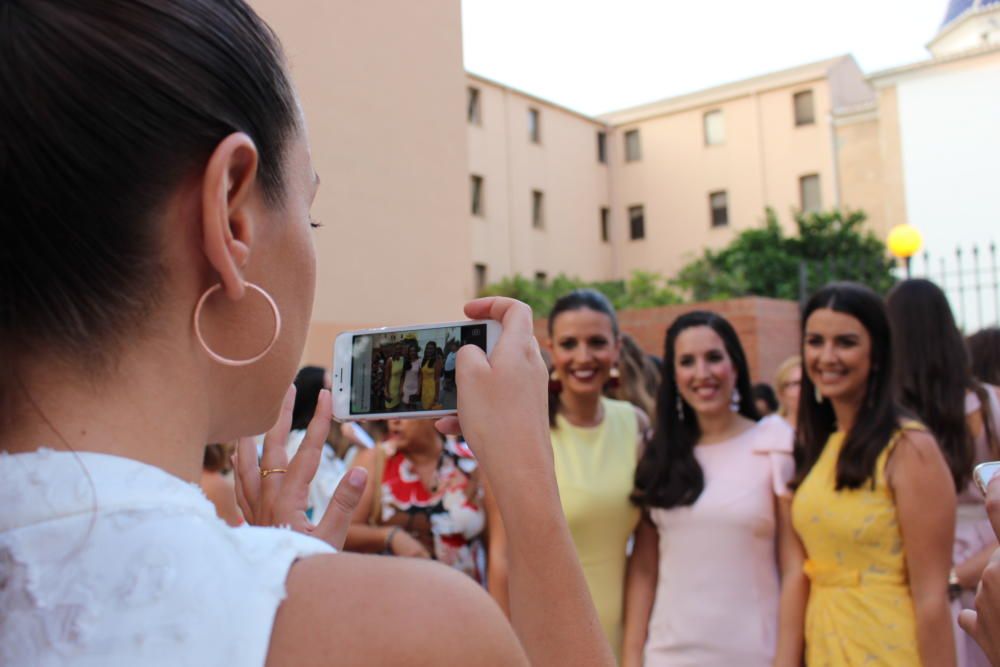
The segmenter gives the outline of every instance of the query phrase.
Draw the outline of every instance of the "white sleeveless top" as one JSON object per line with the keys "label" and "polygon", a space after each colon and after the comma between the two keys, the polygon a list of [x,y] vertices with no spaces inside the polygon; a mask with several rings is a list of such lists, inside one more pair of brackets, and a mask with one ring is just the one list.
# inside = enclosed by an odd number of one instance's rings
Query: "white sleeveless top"
{"label": "white sleeveless top", "polygon": [[0,665],[107,667],[119,665],[188,665],[263,666],[276,611],[285,594],[285,580],[291,564],[302,556],[335,552],[327,543],[289,530],[246,526],[231,528],[216,516],[214,508],[197,487],[152,466],[129,459],[94,453],[67,453],[43,449],[36,452],[10,455],[0,452]]}

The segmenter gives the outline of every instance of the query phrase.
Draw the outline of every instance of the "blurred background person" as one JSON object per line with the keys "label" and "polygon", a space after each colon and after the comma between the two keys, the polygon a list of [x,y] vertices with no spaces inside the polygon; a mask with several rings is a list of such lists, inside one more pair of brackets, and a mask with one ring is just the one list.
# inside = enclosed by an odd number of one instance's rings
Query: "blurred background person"
{"label": "blurred background person", "polygon": [[620,333],[621,349],[617,366],[619,374],[617,382],[611,381],[605,389],[605,396],[619,400],[629,402],[643,411],[647,416],[655,414],[656,398],[660,382],[660,372],[650,357],[642,350],[631,336],[625,333]]}
{"label": "blurred background person", "polygon": [[440,382],[444,363],[439,352],[437,345],[434,341],[430,341],[425,344],[424,355],[420,368],[421,386],[421,402],[423,409],[429,410],[438,405],[438,398],[440,390]]}
{"label": "blurred background person", "polygon": [[389,420],[389,439],[385,444],[359,453],[354,463],[369,470],[369,482],[356,511],[345,545],[345,550],[434,559],[464,573],[483,586],[487,585],[488,578],[490,541],[502,530],[496,506],[487,490],[475,459],[464,443],[444,438],[436,429],[433,420]]}
{"label": "blurred background person", "polygon": [[443,365],[443,375],[441,383],[441,394],[439,398],[439,403],[447,409],[453,409],[457,404],[457,397],[455,375],[457,353],[460,346],[458,341],[452,340],[446,344],[447,353]]}
{"label": "blurred background person", "polygon": [[796,355],[787,359],[777,368],[775,379],[775,384],[779,406],[778,414],[790,424],[792,428],[796,428],[799,408],[799,402],[802,372],[802,361],[800,355]]}
{"label": "blurred background person", "polygon": [[624,586],[628,544],[638,520],[639,512],[629,501],[638,453],[644,434],[649,429],[649,419],[643,411],[627,402],[607,398],[602,394],[620,355],[621,341],[615,311],[606,297],[594,289],[573,291],[557,300],[548,318],[548,351],[553,369],[549,400],[550,426],[557,482],[563,508],[603,630],[616,656],[620,656],[622,642]]}
{"label": "blurred background person", "polygon": [[205,449],[202,472],[199,484],[205,495],[214,505],[218,516],[231,526],[238,526],[244,523],[244,519],[237,505],[233,480],[229,474],[231,471],[230,458],[233,452],[233,446],[226,444],[208,444]]}
{"label": "blurred background person", "polygon": [[765,383],[758,383],[753,385],[752,392],[755,407],[760,418],[764,418],[777,413],[779,409],[779,404],[774,391],[771,386]]}
{"label": "blurred background person", "polygon": [[972,373],[979,381],[1000,387],[1000,327],[984,328],[966,339],[971,359]]}
{"label": "blurred background person", "polygon": [[[998,545],[987,516],[982,494],[971,478],[974,465],[1000,458],[1000,401],[997,387],[980,384],[971,374],[968,352],[944,292],[931,281],[914,278],[897,284],[886,298],[891,325],[896,387],[902,405],[919,417],[935,436],[949,463],[959,496],[952,569],[948,583],[954,599],[953,612],[956,618],[963,607],[971,607],[984,568]],[[956,635],[959,667],[990,665],[985,655],[971,637],[963,633]]]}
{"label": "blurred background person", "polygon": [[626,593],[624,666],[770,667],[775,656],[781,583],[779,564],[785,564],[786,544],[794,538],[790,522],[790,497],[787,486],[794,473],[791,429],[781,420],[757,420],[746,357],[734,329],[722,316],[699,310],[677,318],[666,333],[664,380],[659,394],[655,433],[636,470],[634,500],[644,510],[629,566]]}
{"label": "blurred background person", "polygon": [[404,366],[404,375],[402,387],[402,395],[403,409],[408,411],[420,409],[421,403],[420,372],[420,349],[415,340],[407,344],[405,348],[406,360]]}
{"label": "blurred background person", "polygon": [[381,346],[374,349],[372,357],[371,378],[371,383],[372,411],[378,411],[384,410],[386,389],[385,386],[385,375],[386,355],[385,348]]}
{"label": "blurred background person", "polygon": [[[812,295],[802,314],[803,385],[799,409],[796,489],[792,509],[802,579],[808,576],[808,592],[804,599],[783,598],[782,635],[789,638],[804,631],[807,665],[955,666],[956,650],[947,589],[955,521],[956,493],[947,462],[933,436],[920,424],[906,419],[894,399],[890,324],[882,298],[866,287],[851,283],[832,283]],[[778,653],[782,665],[800,664]]]}

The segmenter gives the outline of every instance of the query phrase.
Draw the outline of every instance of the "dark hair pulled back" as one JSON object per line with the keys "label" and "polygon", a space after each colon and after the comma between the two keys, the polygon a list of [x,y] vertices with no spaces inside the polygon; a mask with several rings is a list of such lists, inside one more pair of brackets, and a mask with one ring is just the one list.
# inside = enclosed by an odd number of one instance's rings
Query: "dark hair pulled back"
{"label": "dark hair pulled back", "polygon": [[[605,295],[596,290],[588,288],[581,288],[573,291],[559,298],[555,303],[549,314],[547,322],[547,332],[550,339],[552,339],[555,321],[561,313],[586,309],[607,315],[610,320],[613,335],[616,341],[619,337],[619,329],[617,317],[614,307]],[[555,428],[559,405],[559,396],[557,392],[549,391],[549,412],[550,426]]]}
{"label": "dark hair pulled back", "polygon": [[[870,369],[867,387],[852,428],[845,438],[837,464],[836,489],[857,489],[868,481],[874,489],[876,478],[876,463],[900,425],[902,413],[895,399],[890,326],[886,308],[881,297],[865,285],[849,282],[836,282],[827,285],[815,293],[806,304],[801,318],[802,356],[806,360],[805,347],[808,343],[806,326],[810,316],[817,310],[830,309],[856,318],[866,330],[871,340]],[[796,477],[792,486],[798,486],[811,470],[822,452],[829,437],[837,428],[835,414],[830,399],[815,402],[815,388],[804,362],[797,424]]]}
{"label": "dark hair pulled back", "polygon": [[[753,420],[758,419],[751,388],[749,369],[745,354],[736,331],[724,316],[708,311],[693,311],[676,318],[666,332],[663,376],[657,400],[654,434],[637,466],[635,477],[635,488],[631,496],[632,502],[640,506],[665,508],[692,505],[704,490],[704,474],[694,454],[694,448],[702,435],[696,414],[680,396],[676,378],[676,342],[681,333],[690,328],[704,326],[711,328],[722,340],[737,375],[736,388],[739,394],[738,414]],[[680,402],[683,418],[677,409]]]}
{"label": "dark hair pulled back", "polygon": [[113,359],[121,343],[140,328],[156,302],[164,272],[160,255],[162,235],[170,232],[156,222],[159,210],[182,180],[199,172],[218,143],[232,132],[246,132],[255,143],[260,155],[257,177],[269,204],[281,204],[285,148],[297,125],[296,103],[276,36],[243,0],[230,0],[5,0],[0,7],[0,192],[0,368],[37,353],[58,354],[99,372]]}

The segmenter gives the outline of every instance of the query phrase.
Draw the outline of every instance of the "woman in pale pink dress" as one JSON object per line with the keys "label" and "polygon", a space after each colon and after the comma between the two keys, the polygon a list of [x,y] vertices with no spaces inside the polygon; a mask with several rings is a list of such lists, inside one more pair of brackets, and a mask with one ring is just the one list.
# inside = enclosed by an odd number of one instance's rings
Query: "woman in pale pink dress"
{"label": "woman in pale pink dress", "polygon": [[786,483],[794,473],[792,454],[793,431],[779,416],[756,421],[746,358],[734,329],[723,317],[707,312],[693,312],[678,318],[667,332],[664,379],[658,398],[656,434],[639,463],[633,500],[644,509],[626,581],[624,665],[631,667],[771,667],[776,652],[783,544],[792,538]]}

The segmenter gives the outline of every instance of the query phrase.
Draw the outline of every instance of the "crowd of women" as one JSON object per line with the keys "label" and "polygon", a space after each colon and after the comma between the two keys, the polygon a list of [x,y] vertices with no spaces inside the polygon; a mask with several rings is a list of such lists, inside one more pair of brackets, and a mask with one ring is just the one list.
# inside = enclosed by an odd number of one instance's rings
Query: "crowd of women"
{"label": "crowd of women", "polygon": [[[968,476],[975,461],[997,456],[997,339],[991,331],[972,337],[973,369],[940,290],[920,280],[901,283],[886,300],[855,284],[832,284],[813,295],[803,312],[801,357],[777,383],[786,416],[758,420],[746,357],[731,325],[709,311],[684,314],[666,331],[662,361],[652,361],[625,338],[606,299],[586,290],[561,298],[548,319],[550,370],[543,363],[528,306],[499,296],[466,304],[467,318],[499,320],[504,330],[490,357],[473,344],[458,350],[453,371],[462,392],[460,415],[436,422],[391,422],[379,445],[354,428],[331,432],[330,380],[320,368],[294,376],[310,323],[316,271],[309,209],[318,189],[304,118],[276,36],[243,0],[105,0],[99,3],[17,0],[0,3],[0,179],[5,186],[0,206],[0,506],[0,665],[352,664],[609,665],[849,665],[952,665],[981,659],[953,628],[953,613],[982,575],[976,618],[962,611],[962,625],[1000,662],[1000,563],[983,564],[996,545]],[[235,470],[235,511],[220,472],[229,462]],[[990,514],[1000,526],[1000,484],[992,484]],[[201,479],[221,505],[226,522],[193,483]],[[232,459],[207,442],[239,441]],[[414,556],[396,559],[336,552],[352,550]]]}
{"label": "crowd of women", "polygon": [[448,341],[443,348],[433,341],[427,341],[422,350],[416,338],[381,345],[373,350],[371,366],[371,403],[373,412],[384,412],[450,409],[455,409],[456,399],[454,376],[458,345],[457,341]]}

